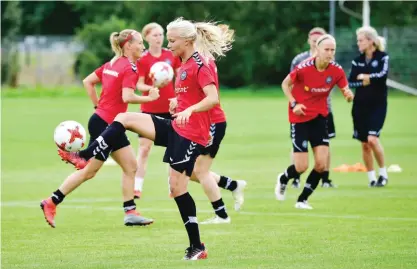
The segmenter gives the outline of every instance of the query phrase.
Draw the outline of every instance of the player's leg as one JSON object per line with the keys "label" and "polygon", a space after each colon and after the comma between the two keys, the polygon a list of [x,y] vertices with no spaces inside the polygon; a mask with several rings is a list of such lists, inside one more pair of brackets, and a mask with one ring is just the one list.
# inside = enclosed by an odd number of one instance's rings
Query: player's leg
{"label": "player's leg", "polygon": [[[321,186],[325,188],[336,188],[337,186],[330,179],[330,165],[331,161],[330,142],[329,144],[329,150],[328,157],[326,161],[326,166],[324,171],[322,174],[322,184]],[[336,132],[334,122],[333,113],[330,112],[326,118],[327,127],[329,139],[330,140],[336,137]]]}
{"label": "player's leg", "polygon": [[[300,188],[301,181],[300,180],[300,175],[297,175],[293,180],[292,184],[291,185],[292,188]],[[292,164],[294,164],[294,150],[295,149],[291,148],[290,159]]]}
{"label": "player's leg", "polygon": [[277,178],[275,189],[276,200],[285,200],[285,193],[288,182],[291,179],[298,177],[307,170],[308,166],[308,122],[303,123],[291,124],[291,132],[292,142],[294,154],[294,164],[290,165],[284,172],[279,174]]}
{"label": "player's leg", "polygon": [[142,137],[139,137],[138,157],[137,158],[137,171],[135,175],[135,179],[134,190],[135,194],[134,197],[138,199],[140,198],[142,192],[144,179],[146,172],[148,157],[150,153],[152,145],[153,145],[153,141]]}

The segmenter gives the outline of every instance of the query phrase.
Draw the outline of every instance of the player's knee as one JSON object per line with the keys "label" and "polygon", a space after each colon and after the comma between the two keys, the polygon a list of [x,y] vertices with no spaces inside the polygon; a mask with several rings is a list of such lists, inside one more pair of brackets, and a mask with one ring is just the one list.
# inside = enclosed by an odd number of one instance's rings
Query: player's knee
{"label": "player's knee", "polygon": [[127,122],[128,118],[127,113],[120,113],[115,117],[114,121],[120,122],[122,124],[126,127]]}
{"label": "player's knee", "polygon": [[300,163],[296,163],[295,165],[295,168],[297,172],[297,173],[301,174],[305,172],[308,168],[308,163],[304,162]]}
{"label": "player's knee", "polygon": [[368,136],[368,144],[372,147],[376,146],[377,144],[378,146],[378,137],[374,136]]}
{"label": "player's knee", "polygon": [[369,152],[371,151],[371,144],[370,146],[369,142],[366,142],[362,143],[362,149],[363,151],[368,153]]}
{"label": "player's knee", "polygon": [[95,177],[95,176],[98,171],[98,169],[83,169],[82,172],[83,170],[83,175],[84,181],[86,181]]}
{"label": "player's knee", "polygon": [[314,167],[314,171],[315,170],[320,173],[324,172],[326,167],[326,163],[323,161],[318,161],[320,162],[316,162]]}
{"label": "player's knee", "polygon": [[151,149],[151,144],[145,144],[145,143],[140,145],[140,153],[139,153],[141,158],[147,158],[149,156]]}

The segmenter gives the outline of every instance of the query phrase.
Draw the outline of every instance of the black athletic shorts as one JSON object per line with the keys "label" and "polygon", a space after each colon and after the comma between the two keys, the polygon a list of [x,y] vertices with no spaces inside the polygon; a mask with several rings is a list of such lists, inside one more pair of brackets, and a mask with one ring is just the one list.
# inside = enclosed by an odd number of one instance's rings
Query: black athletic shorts
{"label": "black athletic shorts", "polygon": [[327,115],[326,119],[327,123],[327,127],[329,139],[335,138],[336,136],[336,132],[334,122],[333,114],[331,112]]}
{"label": "black athletic shorts", "polygon": [[327,122],[326,117],[320,115],[315,118],[309,121],[300,123],[291,123],[291,136],[293,147],[293,152],[308,152],[308,143],[309,141],[312,148],[323,145],[324,146],[329,146],[329,138],[327,128]]}
{"label": "black athletic shorts", "polygon": [[211,124],[210,129],[210,136],[211,138],[208,144],[204,149],[203,147],[201,154],[204,155],[210,155],[211,158],[215,158],[219,150],[220,145],[225,135],[227,125],[226,122],[220,122],[222,123]]}
{"label": "black athletic shorts", "polygon": [[[88,124],[88,129],[90,136],[89,145],[95,141],[108,126],[107,122],[102,119],[101,117],[94,113],[90,118]],[[98,154],[94,157],[99,160],[104,161],[108,158],[111,152],[113,152],[130,145],[130,143],[126,135],[127,134],[124,134],[121,139],[119,139],[113,148],[107,148],[103,150]]]}
{"label": "black athletic shorts", "polygon": [[354,103],[352,107],[352,114],[354,129],[353,138],[358,140],[362,142],[368,142],[368,135],[379,137],[385,121],[387,110],[387,102],[380,104],[363,104]]}
{"label": "black athletic shorts", "polygon": [[[140,113],[146,114],[153,115],[164,118],[164,119],[168,119],[170,120],[172,119],[172,115],[169,113],[154,113],[146,112],[142,112]],[[140,133],[139,135],[138,133],[138,137],[141,137]]]}
{"label": "black athletic shorts", "polygon": [[169,163],[171,168],[181,173],[185,171],[187,176],[191,176],[194,169],[195,162],[197,158],[201,153],[202,146],[186,138],[181,136],[173,129],[172,124],[170,119],[165,119],[151,114],[152,119],[154,123],[155,131],[155,138],[154,145],[166,147],[166,150],[163,158],[163,162]]}

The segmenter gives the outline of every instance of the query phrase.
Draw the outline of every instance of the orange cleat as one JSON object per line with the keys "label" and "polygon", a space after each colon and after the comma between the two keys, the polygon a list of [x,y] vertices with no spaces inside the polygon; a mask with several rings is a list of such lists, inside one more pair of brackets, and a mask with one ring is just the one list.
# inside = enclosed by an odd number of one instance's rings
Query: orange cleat
{"label": "orange cleat", "polygon": [[56,206],[53,202],[51,198],[48,198],[48,199],[41,201],[40,206],[44,214],[45,219],[49,225],[53,228],[55,228],[55,220],[54,220],[56,213]]}
{"label": "orange cleat", "polygon": [[81,157],[80,157],[78,153],[72,152],[68,152],[61,149],[58,149],[58,153],[62,160],[66,162],[66,163],[70,163],[75,166],[76,169],[79,170],[83,169],[88,163],[88,161]]}

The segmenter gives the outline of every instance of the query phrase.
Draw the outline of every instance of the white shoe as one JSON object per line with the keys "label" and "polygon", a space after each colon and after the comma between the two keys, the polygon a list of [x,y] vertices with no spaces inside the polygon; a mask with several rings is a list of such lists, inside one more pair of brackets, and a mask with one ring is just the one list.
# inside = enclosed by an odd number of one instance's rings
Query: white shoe
{"label": "white shoe", "polygon": [[215,216],[204,221],[199,224],[205,225],[203,224],[230,224],[231,222],[230,216],[225,219],[222,218],[216,215]]}
{"label": "white shoe", "polygon": [[232,190],[232,195],[235,201],[234,206],[235,211],[239,211],[241,208],[244,202],[244,190],[247,184],[247,182],[243,180],[237,180],[237,187],[233,192]]}
{"label": "white shoe", "polygon": [[300,209],[305,209],[312,210],[313,208],[309,205],[307,201],[303,201],[305,202],[298,202],[295,204],[295,208]]}
{"label": "white shoe", "polygon": [[277,178],[275,189],[275,193],[276,199],[280,201],[284,201],[285,200],[285,196],[286,186],[287,185],[281,184],[280,179],[282,175],[283,177],[283,173],[282,173],[278,175]]}

